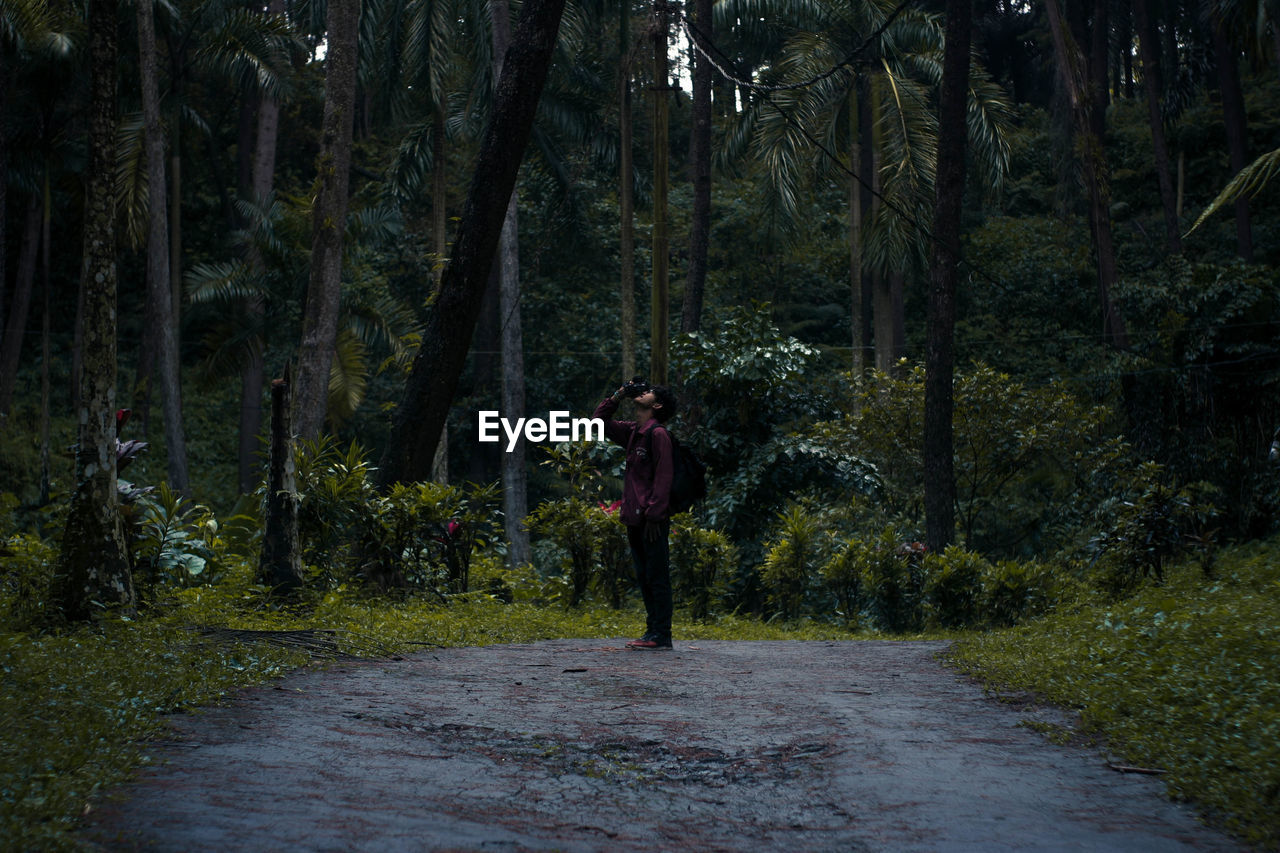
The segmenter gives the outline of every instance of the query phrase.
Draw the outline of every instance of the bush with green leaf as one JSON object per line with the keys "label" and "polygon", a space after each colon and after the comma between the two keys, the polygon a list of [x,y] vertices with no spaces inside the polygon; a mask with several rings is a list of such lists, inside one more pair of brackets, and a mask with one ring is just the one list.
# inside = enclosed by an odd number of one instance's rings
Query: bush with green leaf
{"label": "bush with green leaf", "polygon": [[800,617],[807,600],[811,595],[830,552],[831,544],[818,515],[808,507],[797,503],[778,515],[776,533],[767,541],[765,558],[759,568],[759,574],[772,612],[787,620],[794,620]]}
{"label": "bush with green leaf", "polygon": [[360,577],[380,590],[413,589],[429,592],[444,600],[447,596],[467,593],[470,589],[470,563],[477,549],[483,549],[493,544],[498,499],[496,485],[456,487],[432,482],[395,483],[385,493],[365,502],[359,509],[359,537],[355,552],[360,556]]}
{"label": "bush with green leaf", "polygon": [[1201,561],[1203,571],[1208,574],[1211,566],[1212,528],[1217,511],[1210,498],[1217,490],[1206,482],[1177,486],[1163,465],[1149,461],[1142,464],[1123,484],[1121,493],[1100,505],[1098,510],[1100,533],[1094,541],[1100,583],[1111,593],[1121,594],[1131,590],[1148,578],[1163,583],[1166,566],[1193,546],[1205,551]]}
{"label": "bush with green leaf", "polygon": [[723,532],[698,527],[692,515],[687,513],[676,516],[672,522],[670,541],[671,583],[676,604],[686,606],[690,618],[697,621],[708,619],[727,598],[729,591],[729,579],[737,573],[739,564],[738,549]]}
{"label": "bush with green leaf", "polygon": [[924,580],[923,592],[927,603],[927,621],[944,628],[956,628],[976,625],[982,621],[982,607],[983,577],[991,573],[991,564],[978,554],[953,545],[948,547],[943,553],[925,553],[920,562]]}
{"label": "bush with green leaf", "polygon": [[352,579],[356,555],[354,550],[367,525],[365,516],[376,494],[371,477],[374,468],[366,460],[366,451],[354,441],[343,450],[331,436],[325,435],[314,441],[300,441],[295,449],[296,480],[298,493],[298,529],[303,563],[308,569],[310,583],[328,588]]}
{"label": "bush with green leaf", "polygon": [[[1028,386],[990,368],[978,364],[956,376],[954,426],[957,527],[960,541],[968,548],[990,555],[1024,556],[1075,547],[1086,537],[1091,518],[1084,509],[1097,503],[1126,459],[1125,444],[1108,433],[1108,413],[1100,407],[1088,408],[1062,385]],[[855,401],[845,416],[815,424],[805,435],[832,454],[862,459],[874,472],[876,512],[887,522],[908,530],[923,526],[923,466],[919,451],[923,445],[924,369],[919,365],[900,377],[877,371],[851,382]]]}
{"label": "bush with green leaf", "polygon": [[136,586],[144,592],[162,586],[182,586],[216,582],[219,569],[219,556],[225,552],[227,547],[219,532],[219,522],[208,507],[192,503],[163,483],[155,491],[137,500],[134,512],[136,520],[131,529],[130,549]]}

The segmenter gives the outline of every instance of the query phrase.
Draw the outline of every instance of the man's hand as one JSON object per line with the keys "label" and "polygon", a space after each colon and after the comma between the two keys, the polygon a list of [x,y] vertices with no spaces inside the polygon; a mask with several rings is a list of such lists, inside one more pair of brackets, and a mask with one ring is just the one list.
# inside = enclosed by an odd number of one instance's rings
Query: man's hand
{"label": "man's hand", "polygon": [[660,522],[648,519],[645,523],[645,537],[648,542],[653,543],[659,541],[661,537],[662,530]]}

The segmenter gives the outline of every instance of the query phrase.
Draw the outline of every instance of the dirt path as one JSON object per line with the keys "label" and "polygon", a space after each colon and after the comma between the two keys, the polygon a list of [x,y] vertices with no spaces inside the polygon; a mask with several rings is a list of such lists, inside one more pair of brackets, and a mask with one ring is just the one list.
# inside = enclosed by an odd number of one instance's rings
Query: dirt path
{"label": "dirt path", "polygon": [[1159,781],[1112,771],[1096,751],[1056,747],[1020,723],[1039,713],[999,703],[934,661],[941,644],[912,642],[780,643],[679,642],[672,653],[624,652],[620,641],[570,640],[525,645],[441,650],[398,661],[351,664],[295,674],[279,684],[245,692],[228,705],[176,721],[176,740],[160,747],[157,765],[96,816],[89,834],[107,849],[172,851],[659,850],[899,851],[1082,850],[1155,851],[1241,849],[1160,796]]}

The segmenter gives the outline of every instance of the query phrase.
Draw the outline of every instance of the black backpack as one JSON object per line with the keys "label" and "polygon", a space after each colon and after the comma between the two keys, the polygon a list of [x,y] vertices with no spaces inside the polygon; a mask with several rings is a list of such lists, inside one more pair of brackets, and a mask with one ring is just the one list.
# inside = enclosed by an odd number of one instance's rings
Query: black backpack
{"label": "black backpack", "polygon": [[707,466],[690,448],[682,444],[669,432],[673,453],[673,478],[669,504],[669,516],[688,511],[695,502],[707,496],[706,477]]}

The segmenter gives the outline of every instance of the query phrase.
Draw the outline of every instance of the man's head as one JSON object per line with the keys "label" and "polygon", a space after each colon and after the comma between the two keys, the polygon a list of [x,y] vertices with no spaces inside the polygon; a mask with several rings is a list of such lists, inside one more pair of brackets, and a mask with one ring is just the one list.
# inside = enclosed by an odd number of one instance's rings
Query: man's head
{"label": "man's head", "polygon": [[650,411],[651,416],[660,423],[665,423],[676,414],[677,404],[675,396],[667,386],[655,385],[635,399],[636,406]]}

